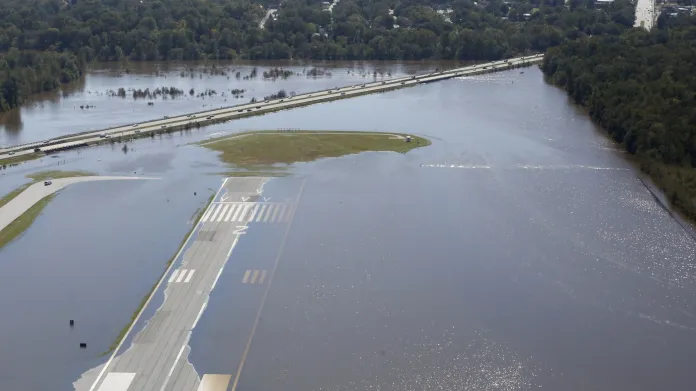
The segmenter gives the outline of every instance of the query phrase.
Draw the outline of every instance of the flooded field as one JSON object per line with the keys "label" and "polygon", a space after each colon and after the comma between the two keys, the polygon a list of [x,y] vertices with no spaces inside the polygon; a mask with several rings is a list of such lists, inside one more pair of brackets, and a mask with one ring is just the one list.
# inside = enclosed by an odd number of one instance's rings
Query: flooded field
{"label": "flooded field", "polygon": [[288,94],[309,92],[398,76],[407,73],[419,73],[454,64],[425,62],[411,63],[305,63],[272,62],[259,64],[237,63],[202,64],[198,63],[144,63],[95,65],[82,80],[64,87],[62,91],[40,95],[21,108],[0,115],[0,146],[10,146],[84,131],[101,129],[181,114],[246,103],[253,98],[259,100],[283,90]]}
{"label": "flooded field", "polygon": [[[439,390],[692,390],[696,377],[690,365],[696,358],[696,245],[691,235],[654,201],[622,154],[567,100],[564,93],[546,84],[535,67],[483,76],[458,79],[270,114],[135,142],[72,151],[1,171],[0,195],[19,185],[25,173],[46,169],[87,170],[101,174],[146,175],[163,179],[139,183],[84,184],[63,190],[24,235],[0,251],[0,308],[9,316],[0,327],[0,377],[11,390],[73,390],[73,381],[108,358],[102,355],[165,268],[191,226],[190,219],[219,187],[227,169],[211,151],[189,144],[215,136],[256,129],[374,130],[418,134],[433,140],[433,145],[404,154],[368,153],[288,166],[289,177],[270,180],[263,193],[274,202],[284,202],[304,183],[288,233],[271,224],[252,226],[232,255],[191,338],[189,360],[198,372],[236,375],[263,290],[269,292],[238,381],[238,390],[298,391]],[[22,129],[5,128],[3,142],[23,142],[92,127],[140,120],[181,110],[188,105],[225,104],[221,95],[158,100],[149,108],[145,100],[93,94],[121,88],[151,88],[170,84],[187,92],[196,80],[196,91],[227,83],[227,76],[183,77],[173,73],[165,78],[105,69],[87,79],[81,92],[21,111]],[[252,68],[241,68],[241,82],[231,73],[228,88],[245,88],[244,99],[285,90],[308,91],[362,80],[361,71],[334,67],[331,78],[242,79]],[[272,283],[252,285],[243,282],[246,270],[270,269],[279,256]],[[414,72],[418,66],[393,66],[392,74]],[[66,322],[73,317],[78,325],[72,330]],[[96,109],[79,109],[80,104],[94,104]],[[77,348],[85,340],[89,349]]]}

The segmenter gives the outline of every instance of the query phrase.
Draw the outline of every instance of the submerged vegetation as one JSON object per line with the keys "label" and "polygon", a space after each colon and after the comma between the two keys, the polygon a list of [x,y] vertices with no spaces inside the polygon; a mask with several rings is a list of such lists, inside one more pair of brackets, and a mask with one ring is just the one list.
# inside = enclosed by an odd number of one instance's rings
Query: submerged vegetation
{"label": "submerged vegetation", "polygon": [[[400,2],[343,0],[337,3],[331,13],[324,11],[321,1],[293,0],[284,1],[275,18],[269,19],[261,29],[258,24],[272,4],[233,0],[203,1],[160,0],[156,1],[110,0],[0,0],[0,51],[6,53],[0,64],[0,112],[17,106],[31,93],[56,89],[63,83],[79,78],[86,64],[95,61],[121,61],[269,59],[358,60],[410,60],[433,59],[472,61],[496,60],[530,52],[540,52],[563,43],[592,35],[617,35],[633,25],[634,1],[616,0],[599,10],[594,0],[507,1],[495,0],[482,2],[460,1],[404,0]],[[259,76],[255,68],[248,76],[232,68],[212,67],[206,73],[249,80]],[[190,69],[179,72],[181,77],[194,77]],[[291,71],[283,70],[276,77],[285,77]],[[318,76],[319,71],[313,71],[309,76]]]}
{"label": "submerged vegetation", "polygon": [[550,50],[545,57],[542,69],[550,81],[565,89],[573,100],[587,109],[592,119],[606,130],[615,141],[621,143],[627,152],[635,156],[641,167],[665,192],[671,203],[692,219],[696,219],[696,124],[696,76],[693,71],[696,55],[693,44],[696,33],[696,18],[667,19],[663,15],[655,29],[650,32],[640,29],[631,30],[618,37],[595,37],[571,42]]}

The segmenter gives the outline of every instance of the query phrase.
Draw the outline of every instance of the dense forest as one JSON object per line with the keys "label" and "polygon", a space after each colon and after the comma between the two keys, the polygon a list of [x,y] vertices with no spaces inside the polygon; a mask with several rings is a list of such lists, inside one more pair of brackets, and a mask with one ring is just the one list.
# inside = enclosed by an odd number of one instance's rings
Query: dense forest
{"label": "dense forest", "polygon": [[696,99],[696,74],[693,69],[696,62],[696,17],[671,18],[662,16],[658,21],[658,27],[650,32],[633,28],[620,36],[603,36],[569,42],[549,50],[544,59],[543,70],[552,82],[566,89],[574,101],[586,107],[594,121],[604,128],[615,141],[622,143],[628,152],[636,156],[642,167],[666,193],[672,203],[692,218],[696,218]]}
{"label": "dense forest", "polygon": [[0,0],[0,53],[9,49],[66,51],[76,54],[84,61],[138,60],[209,59],[279,59],[300,58],[323,59],[416,59],[435,58],[469,60],[492,60],[527,51],[541,51],[570,39],[597,34],[617,34],[633,24],[633,6],[629,0],[618,0],[603,11],[594,9],[594,0],[573,0],[568,8],[562,0],[522,0],[510,4],[497,0],[478,3],[470,0],[405,0],[393,1],[341,0],[331,13],[322,9],[322,0],[286,0],[279,9],[277,20],[270,19],[262,29],[259,23],[267,11],[261,4],[238,0]]}
{"label": "dense forest", "polygon": [[0,56],[0,112],[20,105],[28,95],[35,93],[54,90],[62,83],[73,81],[82,75],[83,66],[72,53],[58,53],[50,51],[45,52],[29,51],[21,51],[12,47],[9,51]]}
{"label": "dense forest", "polygon": [[[331,13],[326,11],[320,0],[285,0],[280,7],[277,0],[261,0],[255,3],[242,0],[0,0],[0,58],[1,111],[17,106],[31,93],[50,90],[81,75],[83,67],[91,61],[119,61],[253,59],[376,59],[380,60],[421,59],[492,60],[530,52],[538,52],[567,41],[592,35],[618,34],[632,26],[634,7],[629,0],[617,0],[606,9],[594,9],[594,0],[571,0],[567,7],[564,0],[520,0],[512,3],[495,0],[477,2],[470,0],[341,0]],[[271,17],[263,27],[259,24],[269,8],[279,8],[276,21]]]}

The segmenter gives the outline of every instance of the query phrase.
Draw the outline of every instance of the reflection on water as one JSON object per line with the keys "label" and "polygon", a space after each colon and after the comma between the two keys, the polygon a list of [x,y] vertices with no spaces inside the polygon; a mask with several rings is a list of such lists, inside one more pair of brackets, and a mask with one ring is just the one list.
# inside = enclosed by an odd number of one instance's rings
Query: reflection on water
{"label": "reflection on water", "polygon": [[63,99],[69,98],[72,95],[84,92],[87,77],[83,77],[70,83],[64,85],[58,90],[31,95],[22,106],[0,114],[0,141],[0,145],[9,145],[23,143],[21,133],[24,129],[23,117],[29,117],[45,111],[52,112],[55,116],[58,103]]}
{"label": "reflection on water", "polygon": [[[89,130],[95,130],[158,118],[246,103],[253,98],[259,99],[274,94],[283,89],[288,93],[308,92],[397,76],[406,73],[418,73],[437,68],[452,67],[456,63],[446,62],[326,62],[274,61],[270,62],[220,62],[215,64],[199,62],[165,62],[105,63],[92,67],[84,78],[65,86],[61,90],[34,96],[22,107],[11,111],[0,117],[0,145],[12,145],[26,143]],[[172,87],[182,93],[176,96],[165,94],[152,98],[134,99],[133,90],[151,90]],[[286,78],[264,78],[262,73],[273,68],[281,68],[292,73]],[[307,74],[314,68],[320,70],[317,77]],[[258,77],[248,78],[256,67]],[[233,94],[231,90],[245,90],[240,94]],[[122,95],[118,96],[119,89],[124,89]]]}
{"label": "reflection on water", "polygon": [[19,132],[23,129],[21,118],[21,114],[22,110],[20,108],[16,108],[11,110],[4,113],[0,114],[0,124],[3,128],[8,139],[12,140],[18,137]]}
{"label": "reflection on water", "polygon": [[[95,351],[106,348],[161,273],[164,262],[175,252],[193,212],[219,185],[218,173],[226,171],[211,151],[186,144],[217,134],[275,128],[370,130],[423,134],[434,144],[405,154],[370,153],[297,165],[292,170],[308,179],[242,377],[240,389],[279,390],[513,390],[614,391],[693,390],[696,353],[696,243],[653,199],[612,143],[597,134],[589,119],[569,104],[564,92],[545,84],[538,68],[454,80],[290,110],[129,143],[125,155],[122,143],[72,151],[4,171],[0,186],[6,192],[18,183],[15,177],[37,167],[90,170],[103,174],[133,174],[163,177],[136,187],[116,184],[66,189],[24,235],[0,253],[0,308],[18,315],[0,323],[0,375],[8,389],[65,389],[85,371],[100,363]],[[183,88],[245,88],[261,94],[281,88],[312,88],[364,79],[359,73],[333,72],[332,78],[228,82],[226,77],[157,78],[131,72],[120,77],[88,77],[86,91],[67,98],[66,115],[55,115],[58,123],[71,119],[74,126],[102,124],[102,118],[71,107],[89,97],[97,112],[112,102],[104,121],[151,113],[127,100],[86,93],[118,88],[127,79],[137,88],[161,86],[164,80]],[[239,332],[233,322],[254,320],[230,309],[250,303],[239,295],[223,295],[241,287],[234,273],[244,273],[244,262],[259,262],[256,251],[229,264],[192,339],[192,363],[204,373],[234,373],[238,361],[227,347]],[[171,110],[204,103],[196,99],[158,100],[151,112]],[[251,230],[238,249],[270,248],[269,237]],[[22,136],[42,129],[27,126],[47,117],[46,110],[25,120]],[[80,321],[75,331],[52,326],[70,314]],[[263,192],[270,197],[286,197],[278,181],[270,181]],[[78,350],[76,342],[89,339],[90,350]],[[401,65],[400,72],[410,72],[421,65]]]}

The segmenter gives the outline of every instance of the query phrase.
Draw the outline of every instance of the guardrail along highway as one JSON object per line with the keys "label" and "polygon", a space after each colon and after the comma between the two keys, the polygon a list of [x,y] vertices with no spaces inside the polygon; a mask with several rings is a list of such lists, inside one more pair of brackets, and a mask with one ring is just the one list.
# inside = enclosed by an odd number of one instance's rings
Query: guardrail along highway
{"label": "guardrail along highway", "polygon": [[382,81],[376,81],[344,87],[302,94],[283,98],[261,101],[183,115],[106,129],[86,132],[39,142],[20,145],[0,149],[0,161],[11,159],[31,158],[33,154],[43,154],[101,143],[111,138],[125,137],[130,138],[193,128],[245,117],[262,114],[285,109],[380,92],[458,77],[494,72],[538,63],[543,60],[543,54],[538,54],[453,69],[425,74],[395,78]]}

